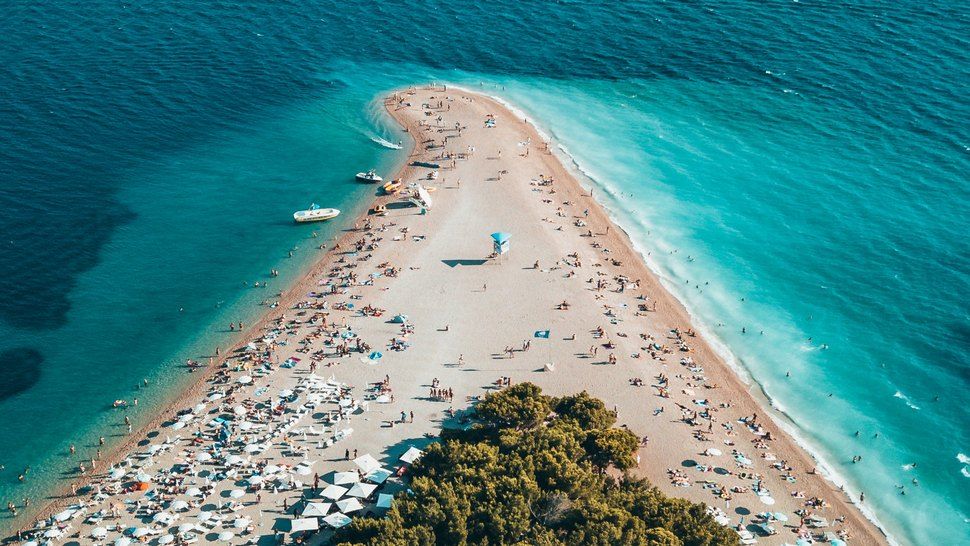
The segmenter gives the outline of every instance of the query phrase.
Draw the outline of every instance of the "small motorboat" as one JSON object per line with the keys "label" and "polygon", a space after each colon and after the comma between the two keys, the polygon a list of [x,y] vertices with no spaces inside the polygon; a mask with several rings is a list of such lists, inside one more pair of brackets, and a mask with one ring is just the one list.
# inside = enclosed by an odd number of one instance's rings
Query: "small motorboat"
{"label": "small motorboat", "polygon": [[383,187],[384,192],[387,194],[393,194],[403,186],[400,180],[393,180],[393,181],[386,183]]}
{"label": "small motorboat", "polygon": [[358,182],[373,183],[380,183],[384,180],[378,175],[374,169],[365,172],[361,172],[356,174],[356,179]]}
{"label": "small motorboat", "polygon": [[328,220],[337,217],[340,213],[339,209],[329,208],[321,208],[315,204],[311,204],[310,208],[295,212],[293,215],[294,220],[298,223],[315,222]]}

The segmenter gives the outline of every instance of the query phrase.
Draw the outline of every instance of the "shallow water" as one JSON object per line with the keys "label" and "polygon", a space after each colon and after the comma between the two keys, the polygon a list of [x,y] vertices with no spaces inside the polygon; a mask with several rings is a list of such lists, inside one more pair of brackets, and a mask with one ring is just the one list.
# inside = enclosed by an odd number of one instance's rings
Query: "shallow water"
{"label": "shallow water", "polygon": [[[92,1],[83,12],[60,6],[14,7],[2,40],[13,55],[0,66],[0,197],[2,233],[0,319],[0,500],[40,497],[65,467],[70,443],[89,456],[99,434],[122,433],[121,414],[108,408],[113,399],[139,397],[141,411],[158,405],[186,375],[177,365],[229,343],[228,320],[251,320],[271,296],[319,253],[314,247],[342,226],[293,226],[288,215],[312,202],[343,209],[349,220],[372,189],[352,182],[353,173],[374,165],[386,176],[402,156],[373,140],[401,141],[374,101],[384,89],[435,79],[495,93],[519,106],[573,158],[654,266],[735,361],[791,418],[799,436],[820,455],[902,543],[956,543],[967,534],[968,501],[967,319],[968,107],[961,84],[968,78],[967,21],[956,5],[903,2],[890,7],[866,4],[696,4],[649,2],[602,6],[567,1],[545,9],[514,3],[480,6],[426,1],[401,7],[355,2],[188,5],[160,2],[138,7]],[[15,476],[28,464],[32,469],[24,485]]]}

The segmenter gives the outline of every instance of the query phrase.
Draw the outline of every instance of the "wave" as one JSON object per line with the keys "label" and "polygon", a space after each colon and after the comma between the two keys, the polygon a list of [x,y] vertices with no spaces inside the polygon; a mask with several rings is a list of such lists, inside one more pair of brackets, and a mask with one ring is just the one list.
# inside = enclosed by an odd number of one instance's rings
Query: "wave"
{"label": "wave", "polygon": [[[849,489],[849,481],[834,468],[821,454],[819,449],[806,438],[780,402],[768,394],[766,385],[754,378],[749,370],[712,328],[699,319],[699,315],[692,309],[681,290],[674,273],[669,272],[653,259],[651,254],[627,228],[631,222],[647,229],[640,220],[614,206],[607,200],[601,200],[602,204],[613,222],[627,234],[634,248],[661,283],[685,308],[696,330],[743,383],[756,385],[763,400],[771,410],[766,414],[782,429],[818,464],[816,471],[830,482],[845,489],[845,493],[868,520],[884,533],[889,544],[895,546],[899,543],[879,520],[875,512],[868,506],[859,502],[858,495]],[[453,88],[486,95],[507,108],[534,128],[542,140],[550,144],[549,149],[588,187],[595,187],[618,203],[622,193],[604,178],[595,174],[580,164],[576,158],[551,130],[538,127],[535,116],[530,116],[504,99],[481,90],[475,90],[449,84]],[[664,246],[661,240],[653,240],[656,245]]]}

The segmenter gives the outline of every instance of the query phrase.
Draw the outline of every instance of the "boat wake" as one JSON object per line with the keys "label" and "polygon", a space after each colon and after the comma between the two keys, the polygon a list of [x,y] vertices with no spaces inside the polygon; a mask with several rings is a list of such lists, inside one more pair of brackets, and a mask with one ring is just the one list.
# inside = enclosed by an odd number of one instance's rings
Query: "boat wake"
{"label": "boat wake", "polygon": [[909,398],[900,391],[896,391],[894,397],[902,399],[906,404],[909,407],[914,410],[920,410],[921,408],[912,403]]}
{"label": "boat wake", "polygon": [[385,148],[398,150],[402,149],[402,145],[393,143],[379,136],[371,136],[369,139]]}

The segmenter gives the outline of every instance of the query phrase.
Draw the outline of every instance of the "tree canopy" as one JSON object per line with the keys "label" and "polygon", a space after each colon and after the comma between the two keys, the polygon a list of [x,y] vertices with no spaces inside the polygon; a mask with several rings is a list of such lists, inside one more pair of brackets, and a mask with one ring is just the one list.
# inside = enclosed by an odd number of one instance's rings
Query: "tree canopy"
{"label": "tree canopy", "polygon": [[398,494],[386,517],[360,517],[334,535],[333,543],[343,546],[502,546],[611,546],[619,544],[635,546],[706,546],[739,544],[736,532],[716,524],[703,505],[668,497],[645,481],[624,474],[620,479],[605,471],[610,468],[623,470],[636,466],[637,437],[626,429],[613,427],[617,418],[597,399],[585,393],[559,398],[546,397],[534,384],[523,383],[484,397],[476,407],[477,424],[469,430],[443,432],[443,440],[430,446],[423,457],[412,467],[409,491]]}

